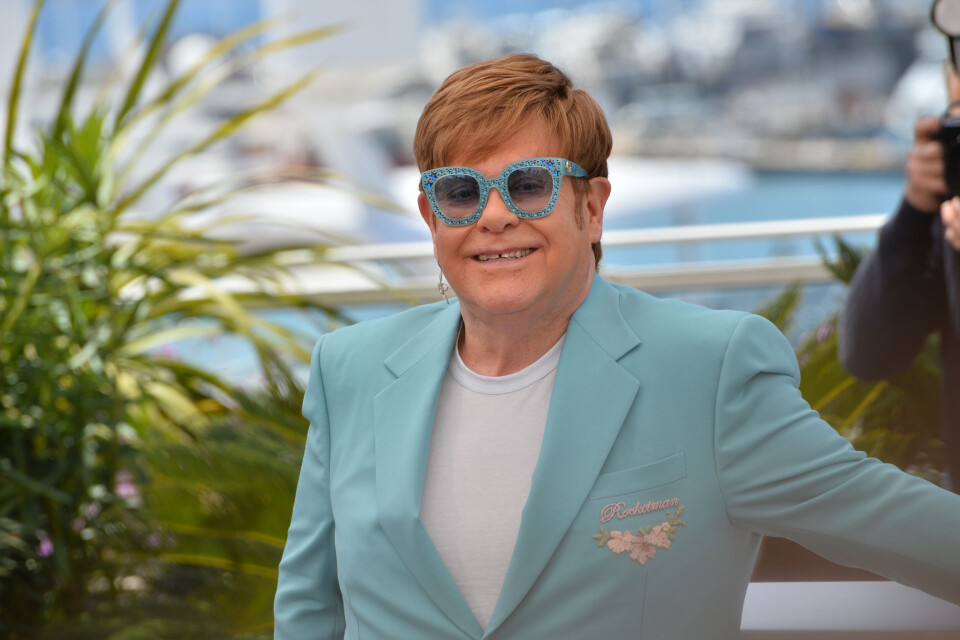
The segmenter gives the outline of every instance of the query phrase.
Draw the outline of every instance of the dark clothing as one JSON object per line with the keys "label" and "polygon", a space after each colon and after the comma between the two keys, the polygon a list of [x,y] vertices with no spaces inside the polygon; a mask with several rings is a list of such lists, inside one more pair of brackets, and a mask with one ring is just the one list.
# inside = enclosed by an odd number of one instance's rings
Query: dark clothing
{"label": "dark clothing", "polygon": [[862,262],[854,276],[840,320],[840,358],[851,373],[865,380],[888,378],[909,365],[932,331],[941,333],[941,437],[944,442],[946,463],[954,491],[960,492],[960,330],[960,317],[954,317],[960,297],[957,273],[953,271],[960,262],[958,255],[943,237],[944,228],[939,216],[919,211],[904,201],[897,213],[880,231],[877,249]]}

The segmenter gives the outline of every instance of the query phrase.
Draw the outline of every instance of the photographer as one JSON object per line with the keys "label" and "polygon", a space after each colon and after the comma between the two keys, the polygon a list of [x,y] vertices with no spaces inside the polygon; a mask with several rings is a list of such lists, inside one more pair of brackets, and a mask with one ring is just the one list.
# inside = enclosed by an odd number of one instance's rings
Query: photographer
{"label": "photographer", "polygon": [[[856,376],[866,380],[888,378],[907,366],[918,353],[930,333],[939,331],[941,339],[941,387],[940,422],[947,473],[947,486],[960,493],[960,252],[960,194],[950,192],[945,167],[943,120],[936,117],[920,118],[915,125],[915,140],[906,165],[907,182],[902,202],[895,216],[881,229],[876,250],[861,263],[851,283],[845,307],[840,318],[840,356],[843,364]],[[960,116],[960,78],[953,67],[947,70],[947,86],[951,109],[948,117]],[[960,166],[959,158],[948,158],[947,167]]]}

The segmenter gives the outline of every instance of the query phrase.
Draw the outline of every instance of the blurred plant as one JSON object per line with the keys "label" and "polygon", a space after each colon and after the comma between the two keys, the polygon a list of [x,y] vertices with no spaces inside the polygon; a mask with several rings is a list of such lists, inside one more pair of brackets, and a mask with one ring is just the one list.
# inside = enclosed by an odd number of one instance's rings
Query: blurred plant
{"label": "blurred plant", "polygon": [[[74,104],[90,48],[113,2],[108,2],[85,38],[64,88],[57,115],[30,149],[14,145],[21,87],[43,0],[36,0],[20,52],[9,97],[0,188],[0,637],[33,638],[45,624],[51,637],[113,637],[110,625],[141,637],[164,637],[149,611],[179,611],[169,622],[180,630],[170,637],[199,637],[203,628],[270,628],[269,604],[253,600],[252,613],[242,620],[229,620],[243,602],[223,603],[222,614],[192,617],[171,589],[164,591],[163,582],[190,574],[195,583],[232,580],[251,592],[250,578],[271,594],[296,468],[306,427],[298,413],[302,392],[292,366],[310,357],[300,337],[254,313],[259,307],[312,306],[309,300],[283,286],[290,265],[319,263],[323,258],[323,237],[300,232],[300,246],[241,253],[238,243],[216,235],[227,221],[203,222],[197,216],[260,184],[293,178],[321,184],[342,180],[318,169],[241,175],[189,194],[159,211],[131,213],[177,164],[228,138],[254,116],[277,106],[312,82],[313,71],[249,108],[242,108],[190,147],[165,154],[154,144],[174,122],[235,71],[277,51],[327,36],[332,28],[262,42],[277,22],[258,22],[220,41],[195,65],[151,95],[145,89],[165,48],[180,0],[167,0],[137,38],[143,53],[134,74],[124,86],[107,84],[93,107],[82,115]],[[252,396],[218,376],[170,356],[161,345],[227,334],[239,335],[255,350],[262,371],[263,392]],[[263,510],[254,496],[276,482],[279,504]],[[245,284],[241,293],[231,293],[224,284],[228,276]]]}
{"label": "blurred plant", "polygon": [[[797,352],[802,378],[800,389],[805,399],[821,416],[858,448],[870,455],[937,483],[941,482],[943,470],[942,444],[937,433],[939,398],[938,338],[932,335],[910,366],[888,381],[861,382],[844,369],[839,361],[836,326],[839,313],[836,313],[801,339]],[[825,265],[841,283],[849,284],[864,252],[835,237],[836,255],[831,259],[823,246],[818,247]],[[794,284],[756,312],[771,320],[784,332],[788,331],[801,298],[800,286]]]}

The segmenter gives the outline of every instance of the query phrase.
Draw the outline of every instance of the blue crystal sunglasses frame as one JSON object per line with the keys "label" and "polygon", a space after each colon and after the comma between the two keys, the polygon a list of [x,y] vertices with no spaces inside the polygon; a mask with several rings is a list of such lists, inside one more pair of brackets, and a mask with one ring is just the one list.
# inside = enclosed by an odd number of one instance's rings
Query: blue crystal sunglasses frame
{"label": "blue crystal sunglasses frame", "polygon": [[[574,177],[587,177],[587,173],[583,168],[569,160],[561,158],[532,158],[513,163],[504,168],[496,178],[489,179],[474,169],[466,167],[444,167],[426,171],[421,174],[421,184],[436,217],[446,224],[453,226],[462,226],[475,223],[480,218],[487,203],[490,189],[496,188],[510,211],[519,217],[527,219],[544,217],[551,212],[556,203],[564,175],[570,175]],[[531,212],[522,211],[515,205],[510,196],[508,186],[508,177],[514,170],[531,167],[541,167],[549,170],[553,181],[553,190],[548,204],[542,209]],[[436,199],[434,186],[441,178],[452,175],[465,175],[475,178],[480,188],[479,202],[475,211],[471,216],[464,218],[452,218],[444,214]]]}

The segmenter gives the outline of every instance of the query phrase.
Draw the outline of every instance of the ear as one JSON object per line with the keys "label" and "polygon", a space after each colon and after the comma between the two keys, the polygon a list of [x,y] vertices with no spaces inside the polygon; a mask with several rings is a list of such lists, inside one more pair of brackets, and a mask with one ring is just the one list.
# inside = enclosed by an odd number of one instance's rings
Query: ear
{"label": "ear", "polygon": [[589,231],[591,243],[599,242],[602,234],[603,215],[605,206],[611,191],[611,185],[608,179],[603,177],[596,177],[589,180],[590,190],[586,199],[585,205],[586,217],[586,224]]}
{"label": "ear", "polygon": [[430,230],[434,249],[434,255],[437,260],[437,226],[438,222],[433,212],[432,207],[426,195],[421,192],[417,200],[418,206],[421,216]]}

